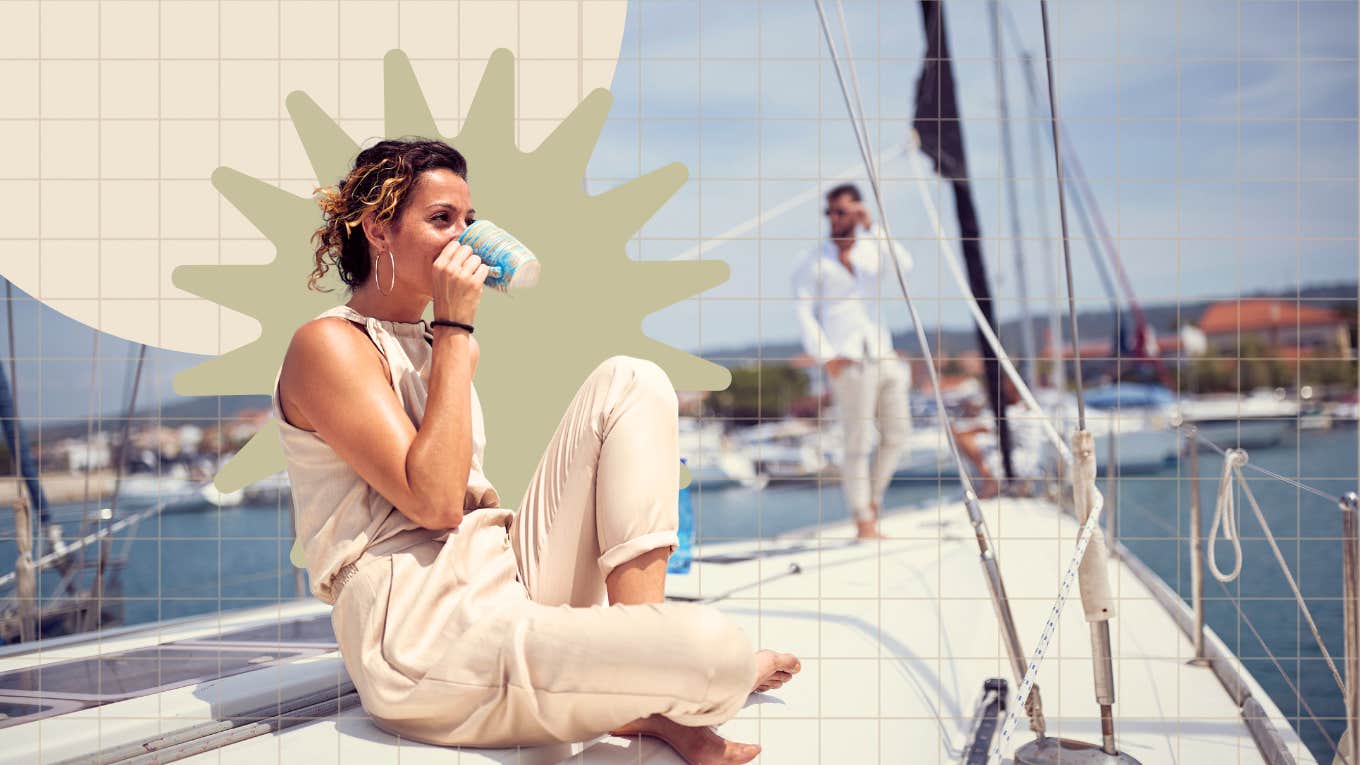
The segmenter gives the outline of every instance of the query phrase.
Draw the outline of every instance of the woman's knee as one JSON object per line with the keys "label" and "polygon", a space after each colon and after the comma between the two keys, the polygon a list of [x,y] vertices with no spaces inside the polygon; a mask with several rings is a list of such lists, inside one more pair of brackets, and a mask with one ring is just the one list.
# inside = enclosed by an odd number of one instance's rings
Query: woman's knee
{"label": "woman's knee", "polygon": [[653,396],[668,406],[678,408],[678,398],[672,382],[666,372],[655,362],[645,359],[624,355],[616,355],[607,359],[597,367],[597,372],[612,374],[627,374],[632,376],[636,388],[649,396]]}

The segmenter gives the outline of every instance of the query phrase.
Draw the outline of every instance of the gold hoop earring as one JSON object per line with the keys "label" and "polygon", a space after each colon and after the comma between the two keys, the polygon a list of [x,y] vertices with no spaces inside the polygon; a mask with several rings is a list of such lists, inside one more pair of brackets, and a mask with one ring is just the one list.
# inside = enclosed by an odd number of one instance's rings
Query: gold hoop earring
{"label": "gold hoop earring", "polygon": [[395,262],[393,254],[390,247],[387,252],[391,266],[391,275],[389,289],[387,292],[382,291],[379,285],[380,280],[377,270],[377,258],[375,257],[373,261],[373,268],[375,287],[380,294],[385,296],[390,294],[395,284]]}

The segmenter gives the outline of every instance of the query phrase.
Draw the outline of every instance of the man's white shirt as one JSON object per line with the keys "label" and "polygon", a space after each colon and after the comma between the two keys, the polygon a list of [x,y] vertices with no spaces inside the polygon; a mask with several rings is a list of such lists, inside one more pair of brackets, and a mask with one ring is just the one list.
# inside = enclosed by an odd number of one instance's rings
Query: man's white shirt
{"label": "man's white shirt", "polygon": [[869,358],[897,358],[890,331],[880,317],[880,300],[900,301],[900,290],[891,258],[894,252],[904,273],[912,267],[912,259],[908,251],[895,241],[890,248],[878,227],[867,233],[859,232],[849,254],[853,275],[842,263],[835,243],[828,238],[805,253],[793,273],[792,281],[804,349],[819,365],[837,357],[858,360]]}

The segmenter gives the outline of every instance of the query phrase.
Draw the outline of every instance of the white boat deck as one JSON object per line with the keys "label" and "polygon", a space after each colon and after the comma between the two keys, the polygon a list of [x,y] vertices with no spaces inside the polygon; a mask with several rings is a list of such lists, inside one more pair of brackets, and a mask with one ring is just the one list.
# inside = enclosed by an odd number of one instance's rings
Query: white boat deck
{"label": "white boat deck", "polygon": [[[813,537],[704,545],[690,573],[667,579],[671,597],[725,597],[714,604],[739,621],[758,645],[798,653],[804,671],[774,693],[753,695],[739,715],[719,729],[727,737],[762,744],[761,763],[958,763],[984,679],[1010,676],[970,527],[959,503],[939,507],[892,514],[883,519],[887,541],[854,545],[848,524],[830,525]],[[1186,665],[1193,649],[1174,620],[1129,566],[1115,561],[1112,579],[1120,613],[1112,626],[1117,687],[1116,728],[1122,748],[1144,763],[1264,763],[1238,708],[1211,670]],[[283,658],[270,651],[252,659],[260,669],[0,729],[0,762],[49,763],[140,742],[312,692],[333,689],[347,678],[333,648],[314,642],[299,656]],[[188,763],[306,763],[679,763],[665,744],[611,737],[557,746],[499,750],[454,750],[398,740],[375,727],[358,707],[196,754]],[[1076,538],[1077,524],[1039,501],[1005,500],[985,504],[1024,648],[1029,652],[1040,633]],[[1098,742],[1098,718],[1092,691],[1089,632],[1074,591],[1039,679],[1051,734]],[[0,657],[0,672],[171,642],[213,638],[218,632],[327,614],[324,604],[304,602],[216,618],[47,647],[38,653]],[[1296,762],[1315,762],[1281,714],[1245,671],[1239,671]],[[1018,741],[1029,740],[1022,718]],[[301,652],[308,643],[280,645]]]}

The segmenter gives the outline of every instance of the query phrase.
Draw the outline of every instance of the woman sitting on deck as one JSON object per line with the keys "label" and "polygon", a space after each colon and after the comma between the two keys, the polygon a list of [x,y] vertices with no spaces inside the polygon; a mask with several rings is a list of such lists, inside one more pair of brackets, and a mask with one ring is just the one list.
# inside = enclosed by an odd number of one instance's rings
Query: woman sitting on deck
{"label": "woman sitting on deck", "polygon": [[[351,298],[300,327],[294,335],[274,388],[274,417],[278,420],[313,594],[330,604],[341,655],[368,714],[382,728],[405,737],[436,744],[493,747],[587,740],[606,732],[659,736],[690,763],[747,762],[760,747],[727,741],[710,728],[735,716],[750,692],[779,687],[801,668],[793,655],[754,650],[739,626],[712,606],[663,602],[667,558],[677,543],[678,447],[676,394],[664,370],[650,361],[618,355],[598,365],[581,386],[549,442],[519,509],[504,508],[483,471],[484,435],[481,408],[473,382],[479,352],[471,330],[489,268],[457,238],[473,217],[464,156],[441,141],[385,141],[359,153],[351,173],[320,202],[326,214],[310,288],[334,263]],[[436,322],[428,328],[420,317],[432,300]]]}

